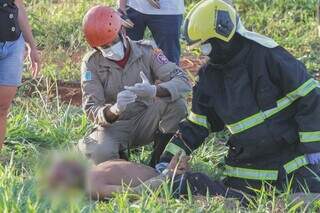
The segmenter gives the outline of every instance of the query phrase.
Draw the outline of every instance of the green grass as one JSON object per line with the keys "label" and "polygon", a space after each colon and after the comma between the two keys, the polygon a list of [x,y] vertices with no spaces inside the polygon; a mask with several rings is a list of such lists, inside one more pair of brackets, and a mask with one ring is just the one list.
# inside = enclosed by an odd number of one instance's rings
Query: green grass
{"label": "green grass", "polygon": [[[90,130],[91,126],[80,108],[60,103],[56,96],[52,97],[50,90],[55,87],[55,80],[59,79],[79,81],[80,73],[79,69],[82,56],[88,49],[81,32],[81,24],[83,15],[88,8],[99,2],[109,3],[116,1],[76,0],[27,0],[27,8],[35,36],[42,51],[43,63],[43,75],[54,82],[47,85],[42,85],[45,89],[41,91],[35,90],[28,98],[24,94],[29,88],[36,86],[29,83],[21,87],[11,111],[8,123],[8,131],[5,148],[0,152],[0,212],[167,212],[294,212],[306,210],[303,204],[295,204],[290,201],[287,193],[277,196],[271,191],[262,190],[247,208],[241,207],[236,203],[220,198],[207,198],[199,199],[188,197],[184,200],[177,200],[170,197],[170,187],[166,186],[150,195],[144,194],[135,201],[130,202],[127,194],[120,194],[109,202],[92,202],[82,195],[60,199],[53,199],[42,192],[38,174],[42,163],[47,154],[47,150],[72,148],[74,144]],[[310,71],[318,71],[320,66],[320,39],[316,36],[315,6],[316,0],[236,0],[236,5],[247,27],[256,31],[272,37],[305,63]],[[194,153],[192,163],[193,170],[204,172],[216,179],[221,179],[221,172],[219,168],[227,149],[216,142],[226,137],[222,132],[216,135],[211,135],[207,142]],[[135,162],[147,162],[150,154],[150,146],[138,150],[132,157]],[[312,212],[320,212],[320,203],[316,203],[307,211]],[[189,0],[187,4],[188,11],[195,2]]]}
{"label": "green grass", "polygon": [[[35,36],[42,51],[44,61],[43,72],[46,77],[70,80],[79,80],[80,76],[80,71],[81,58],[88,49],[83,37],[81,29],[83,15],[92,5],[101,4],[115,5],[115,1],[107,0],[103,1],[93,0],[84,0],[70,1],[62,0],[58,1],[48,0],[27,0],[28,12]],[[241,17],[248,29],[270,36],[296,56],[306,63],[307,67],[310,71],[318,71],[320,62],[320,40],[317,36],[316,21],[315,15],[316,11],[316,0],[235,0],[236,6],[240,13]],[[198,1],[187,1],[187,10],[188,10]]]}

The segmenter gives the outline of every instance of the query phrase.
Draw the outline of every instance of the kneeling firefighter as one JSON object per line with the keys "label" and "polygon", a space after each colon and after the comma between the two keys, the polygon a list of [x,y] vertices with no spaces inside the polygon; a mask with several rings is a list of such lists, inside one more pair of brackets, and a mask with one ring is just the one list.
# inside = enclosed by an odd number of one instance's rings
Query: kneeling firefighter
{"label": "kneeling firefighter", "polygon": [[[184,36],[189,45],[201,44],[201,51],[211,59],[199,70],[199,79],[193,90],[193,96],[192,109],[187,119],[179,124],[179,130],[166,147],[156,168],[161,171],[173,156],[180,151],[188,155],[203,143],[210,131],[217,132],[227,128],[231,135],[227,143],[229,149],[225,161],[224,173],[225,177],[223,183],[226,188],[233,188],[249,193],[253,193],[249,188],[259,189],[265,182],[283,191],[288,181],[294,193],[306,191],[320,193],[320,172],[319,168],[320,156],[320,84],[308,74],[304,65],[273,40],[269,38],[245,29],[233,6],[222,0],[205,0],[197,4],[187,16],[184,26]],[[218,191],[215,193],[225,195]]]}
{"label": "kneeling firefighter", "polygon": [[[187,112],[184,95],[192,90],[186,75],[179,67],[169,61],[160,50],[145,42],[136,42],[132,41],[122,33],[122,26],[123,22],[118,13],[111,8],[104,6],[96,6],[88,11],[83,22],[83,28],[86,40],[94,50],[85,56],[82,65],[82,76],[83,106],[87,115],[97,126],[90,136],[81,141],[78,146],[80,150],[97,164],[112,159],[120,158],[120,153],[130,147],[135,147],[145,145],[158,140],[158,150],[163,148],[158,155],[153,156],[153,165],[157,161],[166,145],[161,142],[168,141],[177,130],[179,122],[186,116]],[[156,80],[161,81],[159,85],[154,85]]]}

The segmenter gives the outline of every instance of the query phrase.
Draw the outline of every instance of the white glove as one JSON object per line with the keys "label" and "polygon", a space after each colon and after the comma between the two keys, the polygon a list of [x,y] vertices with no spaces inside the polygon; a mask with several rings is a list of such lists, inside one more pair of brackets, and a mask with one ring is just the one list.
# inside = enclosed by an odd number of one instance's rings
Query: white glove
{"label": "white glove", "polygon": [[123,87],[125,88],[125,89],[130,91],[136,94],[137,96],[142,97],[147,97],[151,98],[156,97],[156,95],[157,89],[155,85],[152,85],[150,84],[148,79],[142,71],[140,73],[141,80],[142,78],[142,83],[137,83],[133,86],[128,87],[128,86]]}
{"label": "white glove", "polygon": [[128,104],[135,102],[137,95],[130,91],[126,90],[123,91],[117,94],[117,101],[110,109],[110,111],[114,114],[118,115],[125,111],[126,108]]}

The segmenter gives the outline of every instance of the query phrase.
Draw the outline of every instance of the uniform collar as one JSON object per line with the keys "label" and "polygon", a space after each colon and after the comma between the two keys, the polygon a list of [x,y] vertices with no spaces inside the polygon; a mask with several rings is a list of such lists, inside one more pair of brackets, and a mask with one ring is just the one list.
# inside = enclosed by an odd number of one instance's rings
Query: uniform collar
{"label": "uniform collar", "polygon": [[245,41],[243,47],[239,52],[239,53],[234,56],[230,61],[225,64],[215,64],[209,61],[210,62],[208,62],[211,67],[215,69],[222,70],[227,70],[236,66],[238,66],[244,62],[244,58],[245,58],[251,46],[250,42]]}
{"label": "uniform collar", "polygon": [[142,55],[141,47],[138,46],[137,43],[133,41],[128,38],[128,42],[131,48],[131,53],[128,63],[133,62],[140,58]]}

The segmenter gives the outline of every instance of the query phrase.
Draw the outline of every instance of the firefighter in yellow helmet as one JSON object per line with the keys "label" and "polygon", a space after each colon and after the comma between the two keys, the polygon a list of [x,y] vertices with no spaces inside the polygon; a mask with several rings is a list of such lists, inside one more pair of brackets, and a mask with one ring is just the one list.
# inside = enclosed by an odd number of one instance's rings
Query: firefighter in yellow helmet
{"label": "firefighter in yellow helmet", "polygon": [[231,135],[226,145],[229,149],[225,161],[223,188],[210,185],[211,194],[230,196],[227,188],[233,188],[248,193],[253,193],[252,189],[259,189],[264,182],[274,186],[281,191],[285,189],[287,181],[292,179],[291,186],[292,192],[304,192],[304,188],[315,193],[320,193],[320,173],[319,166],[320,158],[319,154],[320,150],[320,94],[319,83],[308,74],[304,65],[272,39],[245,29],[235,9],[232,5],[221,0],[205,0],[200,2],[191,10],[186,19],[184,27],[184,36],[189,45],[201,45],[202,53],[210,57],[210,61],[199,70],[199,79],[193,89],[193,97],[192,108],[187,119],[179,124],[179,130],[167,146],[156,169],[165,172],[166,165],[175,154],[180,152],[189,155],[202,144],[211,132],[217,132],[227,129]]}

